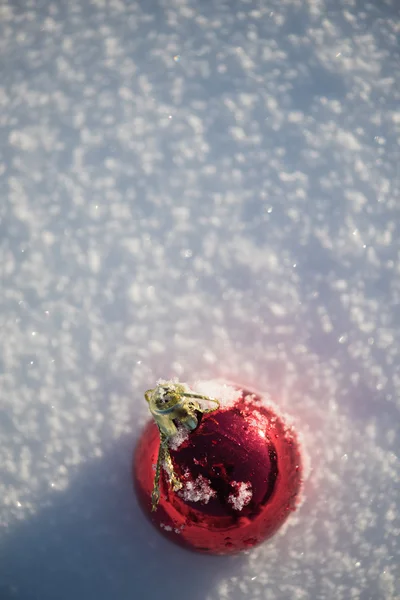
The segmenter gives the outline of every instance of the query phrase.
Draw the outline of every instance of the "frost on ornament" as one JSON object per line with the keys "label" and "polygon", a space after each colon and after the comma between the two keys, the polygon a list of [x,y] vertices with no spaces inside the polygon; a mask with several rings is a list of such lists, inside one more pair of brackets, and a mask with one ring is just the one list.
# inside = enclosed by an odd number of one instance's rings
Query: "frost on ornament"
{"label": "frost on ornament", "polygon": [[[178,492],[181,497],[188,502],[201,502],[205,504],[209,502],[210,498],[215,497],[216,493],[210,486],[210,481],[206,479],[201,475],[200,475],[194,480],[185,481],[183,489]],[[190,473],[191,472],[187,471],[187,477],[190,477]]]}
{"label": "frost on ornament", "polygon": [[228,496],[228,502],[232,504],[233,508],[238,511],[242,511],[242,510],[250,501],[252,497],[252,487],[250,482],[237,482],[233,481],[232,485],[235,489],[235,493]]}
{"label": "frost on ornament", "polygon": [[217,380],[205,381],[200,380],[194,384],[193,389],[199,394],[209,397],[218,399],[221,408],[227,408],[233,406],[240,396],[241,392],[233,386]]}
{"label": "frost on ornament", "polygon": [[302,479],[302,459],[296,434],[264,397],[256,392],[222,382],[199,382],[190,387],[175,381],[162,381],[152,390],[145,393],[153,419],[142,433],[134,456],[134,482],[140,503],[145,513],[164,535],[189,549],[211,554],[226,554],[248,549],[270,537],[277,531],[299,504]]}
{"label": "frost on ornament", "polygon": [[170,437],[168,442],[169,446],[172,450],[176,450],[181,446],[183,442],[187,440],[189,436],[189,431],[183,427],[177,427],[177,431],[174,435]]}

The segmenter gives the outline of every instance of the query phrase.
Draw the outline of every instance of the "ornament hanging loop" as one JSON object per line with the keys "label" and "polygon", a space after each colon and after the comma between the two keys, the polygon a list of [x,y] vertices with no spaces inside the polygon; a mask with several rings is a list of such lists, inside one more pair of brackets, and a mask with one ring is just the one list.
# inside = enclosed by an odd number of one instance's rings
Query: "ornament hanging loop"
{"label": "ornament hanging loop", "polygon": [[[173,490],[177,491],[183,487],[175,472],[169,450],[169,441],[178,431],[177,424],[191,432],[198,426],[198,414],[205,414],[213,412],[219,408],[220,404],[218,400],[190,392],[186,386],[177,382],[161,382],[153,389],[145,391],[145,398],[148,403],[150,411],[157,425],[160,435],[160,443],[157,461],[152,496],[152,511],[156,511],[160,496],[160,481],[161,469],[164,468],[168,476],[169,483]],[[216,407],[206,408],[202,407],[198,400],[214,403]]]}

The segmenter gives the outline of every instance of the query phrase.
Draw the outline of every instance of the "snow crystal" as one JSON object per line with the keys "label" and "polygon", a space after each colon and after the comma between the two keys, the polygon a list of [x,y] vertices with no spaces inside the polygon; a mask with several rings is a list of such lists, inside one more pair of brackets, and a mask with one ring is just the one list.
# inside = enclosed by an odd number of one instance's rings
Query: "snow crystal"
{"label": "snow crystal", "polygon": [[[235,387],[222,382],[218,380],[210,380],[208,381],[197,381],[192,388],[194,392],[208,397],[218,399],[221,407],[226,408],[233,405],[240,397],[241,393],[241,390]],[[210,408],[209,403],[207,403],[207,408]]]}
{"label": "snow crystal", "polygon": [[216,495],[216,492],[212,489],[210,485],[210,481],[203,477],[204,476],[199,475],[194,481],[189,481],[185,482],[184,487],[178,494],[186,501],[193,502],[202,502],[206,505],[210,499]]}
{"label": "snow crystal", "polygon": [[235,493],[230,495],[228,498],[228,502],[232,504],[233,508],[237,511],[241,511],[251,501],[252,495],[252,487],[250,482],[237,482],[233,481],[232,485],[235,489]]}
{"label": "snow crystal", "polygon": [[184,529],[185,527],[185,525],[182,525],[178,528],[174,528],[175,533],[180,535]]}
{"label": "snow crystal", "polygon": [[183,442],[187,440],[189,436],[189,430],[183,427],[178,427],[176,432],[168,441],[169,446],[172,450],[176,450],[181,446]]}

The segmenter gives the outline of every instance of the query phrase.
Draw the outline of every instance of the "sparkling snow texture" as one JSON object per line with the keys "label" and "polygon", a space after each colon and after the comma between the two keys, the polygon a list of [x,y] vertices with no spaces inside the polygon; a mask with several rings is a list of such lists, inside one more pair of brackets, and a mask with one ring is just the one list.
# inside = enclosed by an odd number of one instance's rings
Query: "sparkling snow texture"
{"label": "sparkling snow texture", "polygon": [[188,439],[189,435],[189,430],[182,426],[177,428],[177,433],[169,438],[168,443],[169,447],[173,450],[177,450],[182,444],[182,443]]}
{"label": "sparkling snow texture", "polygon": [[[400,560],[399,481],[400,343],[399,16],[397,0],[358,2],[351,0],[211,0],[207,2],[188,0],[71,0],[67,2],[3,0],[0,4],[0,595],[1,600],[75,600],[141,597],[168,600],[399,599],[398,565]],[[130,474],[133,446],[149,412],[143,395],[161,377],[191,381],[213,379],[232,381],[269,393],[281,412],[290,414],[312,457],[312,469],[304,490],[306,501],[276,538],[245,555],[228,559],[192,555],[169,544],[143,520],[133,495]]]}
{"label": "sparkling snow texture", "polygon": [[252,488],[251,483],[247,482],[233,482],[235,493],[231,494],[228,498],[228,500],[236,511],[241,511],[251,501],[252,495]]}
{"label": "sparkling snow texture", "polygon": [[202,476],[200,475],[193,481],[188,481],[184,482],[184,487],[178,493],[185,501],[192,502],[200,502],[206,504],[208,503],[210,499],[216,495],[216,491],[211,488],[210,481]]}
{"label": "sparkling snow texture", "polygon": [[[240,389],[238,389],[226,383],[215,380],[208,380],[206,381],[198,381],[193,384],[193,391],[202,395],[219,400],[220,406],[222,408],[228,408],[234,405],[236,400],[240,397],[241,393]],[[200,401],[205,408],[210,408],[210,403]]]}

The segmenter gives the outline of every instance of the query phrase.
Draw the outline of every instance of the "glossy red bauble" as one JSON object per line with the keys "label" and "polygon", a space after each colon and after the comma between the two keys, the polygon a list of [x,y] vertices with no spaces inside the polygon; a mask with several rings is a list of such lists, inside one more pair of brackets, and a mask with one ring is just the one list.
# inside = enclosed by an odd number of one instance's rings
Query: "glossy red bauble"
{"label": "glossy red bauble", "polygon": [[213,554],[230,554],[253,547],[273,535],[296,507],[300,493],[302,473],[299,446],[293,430],[266,404],[261,396],[250,391],[238,389],[238,396],[233,405],[202,416],[196,430],[190,433],[177,449],[170,451],[174,467],[184,488],[175,493],[167,483],[165,476],[161,476],[161,499],[156,511],[151,513],[151,495],[153,486],[154,472],[160,441],[158,428],[154,422],[150,422],[142,433],[135,453],[133,470],[135,486],[141,506],[156,527],[171,540],[192,550]]}

